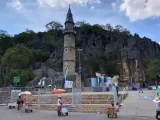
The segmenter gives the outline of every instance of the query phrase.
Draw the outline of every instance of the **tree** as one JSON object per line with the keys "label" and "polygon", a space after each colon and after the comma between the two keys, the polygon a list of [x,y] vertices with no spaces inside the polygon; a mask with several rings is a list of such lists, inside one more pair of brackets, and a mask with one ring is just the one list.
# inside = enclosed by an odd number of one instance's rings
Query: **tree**
{"label": "tree", "polygon": [[81,31],[86,32],[93,30],[92,29],[92,25],[91,25],[87,23],[83,24],[81,27]]}
{"label": "tree", "polygon": [[38,61],[44,62],[48,60],[49,58],[50,57],[48,52],[44,52],[40,50],[35,50],[34,49],[33,54],[35,58],[36,62],[40,62]]}
{"label": "tree", "polygon": [[93,32],[99,33],[99,35],[105,35],[105,29],[104,31],[103,26],[98,24],[94,24],[92,27]]}
{"label": "tree", "polygon": [[103,27],[105,27],[105,30],[109,31],[113,31],[113,27],[109,24],[107,24]]}
{"label": "tree", "polygon": [[0,31],[0,51],[3,53],[9,48],[13,46],[13,41],[11,37],[7,34],[8,33],[4,31]]}
{"label": "tree", "polygon": [[122,32],[123,33],[127,35],[131,35],[130,31],[129,30],[125,28]]}
{"label": "tree", "polygon": [[155,79],[158,74],[159,76],[160,72],[160,59],[153,59],[155,60],[151,60],[148,66],[147,70],[147,74],[148,74],[150,78]]}
{"label": "tree", "polygon": [[120,32],[124,31],[124,30],[123,26],[120,25],[116,25],[115,27],[115,31],[116,30]]}
{"label": "tree", "polygon": [[0,29],[0,38],[4,36],[8,36],[8,35],[7,31],[3,30]]}
{"label": "tree", "polygon": [[80,27],[85,24],[88,24],[84,21],[77,21],[75,24],[76,27]]}
{"label": "tree", "polygon": [[17,44],[26,44],[30,42],[30,41],[34,41],[32,40],[34,39],[36,35],[34,31],[28,30],[26,30],[26,31],[14,36],[13,41]]}
{"label": "tree", "polygon": [[134,37],[140,38],[139,37],[139,36],[136,32],[134,35]]}
{"label": "tree", "polygon": [[26,84],[32,79],[32,75],[33,76],[31,71],[27,70],[23,70],[11,69],[10,73],[9,74],[5,76],[6,80],[8,80],[8,84],[9,83],[12,85],[14,85],[13,80],[14,77],[19,76],[20,78],[20,83],[17,83],[22,86],[28,85]]}
{"label": "tree", "polygon": [[51,30],[62,30],[63,29],[63,25],[60,23],[56,21],[52,21],[47,24],[45,26],[48,31]]}
{"label": "tree", "polygon": [[2,66],[5,66],[5,71],[6,69],[8,74],[11,69],[25,69],[32,63],[34,58],[31,50],[27,48],[22,45],[15,45],[17,46],[8,49],[5,53],[2,58]]}

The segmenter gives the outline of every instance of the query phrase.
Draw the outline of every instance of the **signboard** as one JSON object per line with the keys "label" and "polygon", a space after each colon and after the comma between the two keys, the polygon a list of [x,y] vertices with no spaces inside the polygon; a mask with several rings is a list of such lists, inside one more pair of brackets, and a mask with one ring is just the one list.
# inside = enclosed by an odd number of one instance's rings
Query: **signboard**
{"label": "signboard", "polygon": [[13,78],[13,82],[16,83],[20,82],[20,77],[18,76]]}
{"label": "signboard", "polygon": [[67,81],[66,79],[65,84],[65,88],[72,88],[73,85],[73,81]]}
{"label": "signboard", "polygon": [[18,98],[18,94],[22,91],[20,90],[12,90],[11,93],[10,102],[16,102]]}

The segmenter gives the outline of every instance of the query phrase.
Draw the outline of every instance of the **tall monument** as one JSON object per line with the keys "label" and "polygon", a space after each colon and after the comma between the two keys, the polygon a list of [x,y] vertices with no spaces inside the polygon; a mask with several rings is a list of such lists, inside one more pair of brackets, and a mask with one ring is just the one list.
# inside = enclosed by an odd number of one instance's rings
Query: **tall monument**
{"label": "tall monument", "polygon": [[69,74],[75,73],[75,66],[76,62],[75,53],[75,40],[76,32],[74,30],[74,23],[72,14],[71,9],[69,4],[68,14],[67,12],[67,14],[65,23],[64,38],[64,45],[63,60],[63,72],[65,76],[66,73]]}

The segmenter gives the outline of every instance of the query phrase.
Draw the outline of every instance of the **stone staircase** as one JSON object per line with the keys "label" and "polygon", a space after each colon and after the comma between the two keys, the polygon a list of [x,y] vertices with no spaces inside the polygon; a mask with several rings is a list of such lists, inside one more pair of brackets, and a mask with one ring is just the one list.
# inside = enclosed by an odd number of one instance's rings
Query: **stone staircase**
{"label": "stone staircase", "polygon": [[[62,102],[66,105],[68,106],[69,112],[73,112],[96,113],[106,113],[107,106],[113,103],[113,94],[109,92],[99,93],[93,92],[89,92],[91,93],[82,93],[82,99],[81,104],[78,104],[72,105],[72,94],[61,94],[62,98]],[[38,105],[37,102],[37,96],[33,96],[34,102],[34,108],[46,110],[50,110],[55,111],[57,110],[57,104],[56,106],[57,100],[57,99],[59,95],[50,95],[46,96],[44,95],[42,96],[41,97],[41,102],[40,100]],[[121,103],[123,97],[124,100],[127,96],[127,93],[123,94],[123,92],[121,92],[119,96],[119,103]]]}
{"label": "stone staircase", "polygon": [[[113,97],[112,93],[82,93],[81,97],[82,101],[81,99],[81,104],[111,104],[113,101]],[[38,104],[38,101],[40,105],[41,104],[55,104],[57,103],[57,99],[59,95],[42,95],[39,97],[39,102],[38,100],[38,95],[34,95],[33,98],[33,104]],[[72,94],[61,94],[62,98],[62,102],[66,104],[72,104]],[[119,102],[121,102],[121,97],[122,99],[123,94],[119,94]]]}

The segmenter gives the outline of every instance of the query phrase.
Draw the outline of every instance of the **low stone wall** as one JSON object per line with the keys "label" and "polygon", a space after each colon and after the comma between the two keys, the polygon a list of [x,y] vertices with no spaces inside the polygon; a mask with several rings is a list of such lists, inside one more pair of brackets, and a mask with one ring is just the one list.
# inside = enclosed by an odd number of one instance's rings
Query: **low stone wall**
{"label": "low stone wall", "polygon": [[[82,104],[109,104],[113,102],[113,94],[107,93],[83,93],[81,94],[82,98]],[[42,104],[55,104],[57,103],[57,99],[59,95],[41,95],[39,98],[39,103]],[[62,102],[65,104],[72,104],[72,94],[67,93],[69,94],[64,94],[60,95],[62,96]],[[35,95],[33,97],[33,102],[31,103],[36,104],[38,103],[38,97],[39,96]],[[119,102],[120,104],[121,100],[123,94],[119,94]]]}
{"label": "low stone wall", "polygon": [[6,91],[0,91],[0,104],[3,104],[7,102],[6,99],[7,98],[10,96],[10,92]]}
{"label": "low stone wall", "polygon": [[[106,113],[107,109],[107,106],[108,108],[109,104],[100,104],[102,105],[96,104],[82,104],[76,105],[74,106],[70,104],[71,105],[66,105],[70,108],[68,108],[70,113],[71,112],[75,112],[88,113]],[[43,110],[56,111],[57,111],[57,105],[55,104],[49,104],[51,105],[47,104],[49,105],[45,104],[41,105],[35,105],[37,104],[33,105],[34,110],[35,109]]]}

